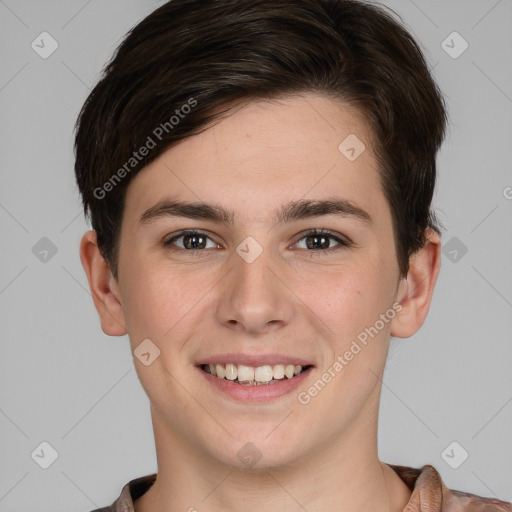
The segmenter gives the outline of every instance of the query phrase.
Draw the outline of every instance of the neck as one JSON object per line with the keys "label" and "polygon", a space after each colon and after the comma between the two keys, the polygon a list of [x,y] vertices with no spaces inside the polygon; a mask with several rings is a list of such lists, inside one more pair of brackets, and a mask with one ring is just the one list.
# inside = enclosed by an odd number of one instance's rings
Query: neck
{"label": "neck", "polygon": [[305,509],[309,512],[342,511],[373,512],[402,512],[409,500],[411,491],[392,469],[378,460],[376,424],[366,423],[366,442],[361,442],[362,432],[357,428],[345,434],[342,439],[330,440],[315,448],[314,452],[284,467],[249,471],[222,464],[216,460],[197,453],[181,439],[177,440],[168,435],[169,429],[153,409],[153,422],[158,458],[158,468],[157,479],[151,488],[134,503],[136,512],[154,512],[160,510],[171,512],[239,512],[240,510],[294,512]]}

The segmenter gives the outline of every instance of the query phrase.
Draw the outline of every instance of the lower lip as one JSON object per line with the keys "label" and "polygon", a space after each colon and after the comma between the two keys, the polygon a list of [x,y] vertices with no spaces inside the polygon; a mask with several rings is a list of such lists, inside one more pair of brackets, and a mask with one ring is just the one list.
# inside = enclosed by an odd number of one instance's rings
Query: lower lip
{"label": "lower lip", "polygon": [[206,372],[199,367],[197,367],[199,371],[208,382],[227,395],[239,401],[246,402],[266,402],[289,394],[295,390],[306,379],[313,367],[311,367],[291,379],[285,378],[273,384],[264,385],[244,385],[225,379],[221,379]]}

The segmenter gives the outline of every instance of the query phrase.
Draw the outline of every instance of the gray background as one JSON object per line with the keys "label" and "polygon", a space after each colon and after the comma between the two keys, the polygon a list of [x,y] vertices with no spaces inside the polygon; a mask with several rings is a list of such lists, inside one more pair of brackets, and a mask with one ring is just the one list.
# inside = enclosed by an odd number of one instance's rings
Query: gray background
{"label": "gray background", "polygon": [[[0,224],[1,230],[0,302],[2,349],[0,361],[0,430],[1,434],[0,511],[85,511],[112,503],[127,480],[157,471],[148,400],[136,376],[127,337],[114,338],[103,335],[79,258],[79,240],[88,227],[82,216],[73,174],[72,129],[79,110],[105,63],[127,30],[163,2],[144,0],[92,0],[52,1],[0,0],[0,29],[2,64],[0,68],[1,150]],[[450,488],[512,501],[512,271],[512,143],[512,0],[396,0],[384,2],[398,12],[422,46],[448,103],[451,125],[439,159],[439,179],[435,205],[445,226],[442,268],[429,317],[419,333],[407,340],[393,339],[383,386],[379,441],[380,458],[385,462],[419,467],[428,463],[435,465]],[[56,51],[44,60],[30,45],[45,30],[59,43]],[[52,456],[42,441],[49,443],[59,456],[46,470],[39,466]],[[463,47],[459,37],[445,39],[455,30],[470,44],[465,53],[453,58]],[[456,469],[451,468],[462,461],[463,448],[470,456]]]}

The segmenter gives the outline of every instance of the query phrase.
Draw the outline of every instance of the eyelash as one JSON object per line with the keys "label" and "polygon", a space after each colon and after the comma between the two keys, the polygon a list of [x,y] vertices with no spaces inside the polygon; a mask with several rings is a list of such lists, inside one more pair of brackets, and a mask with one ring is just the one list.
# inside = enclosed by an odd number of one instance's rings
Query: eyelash
{"label": "eyelash", "polygon": [[[334,239],[339,245],[327,249],[305,250],[311,253],[311,257],[316,253],[323,254],[352,246],[352,242],[348,239],[328,230],[318,229],[314,229],[303,233],[301,237],[294,243],[297,243],[310,236],[322,236]],[[196,230],[185,230],[163,241],[164,247],[174,252],[184,252],[193,253],[194,256],[201,256],[201,253],[208,249],[185,249],[173,246],[173,242],[185,236],[203,236],[213,241],[206,233]]]}

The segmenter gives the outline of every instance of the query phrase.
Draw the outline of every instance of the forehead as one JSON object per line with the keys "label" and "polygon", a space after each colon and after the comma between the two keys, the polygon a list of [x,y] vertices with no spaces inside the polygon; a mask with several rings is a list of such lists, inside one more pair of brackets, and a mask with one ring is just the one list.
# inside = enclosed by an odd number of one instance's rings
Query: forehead
{"label": "forehead", "polygon": [[[336,159],[341,151],[350,149],[339,145],[348,137],[361,151],[363,147],[368,151],[365,159],[368,163],[373,155],[372,149],[371,134],[363,114],[352,107],[341,102],[319,94],[307,93],[284,96],[279,98],[255,100],[233,104],[225,114],[198,137],[192,137],[184,140],[180,144],[187,143],[187,150],[194,149],[198,151],[197,156],[214,155],[217,162],[225,160],[231,163],[253,157],[253,163],[275,159],[283,165],[290,157],[290,165],[296,167],[297,160],[318,159],[319,153],[326,153]],[[348,158],[358,157],[345,152]]]}
{"label": "forehead", "polygon": [[139,213],[170,195],[192,201],[211,201],[217,204],[229,205],[229,209],[237,212],[240,218],[263,219],[266,211],[273,212],[283,203],[304,198],[319,199],[336,195],[369,203],[375,202],[375,195],[380,193],[376,161],[373,155],[371,137],[362,114],[338,101],[317,94],[305,94],[277,99],[252,101],[239,105],[199,134],[187,138],[167,150],[134,177],[127,191],[126,206]]}

